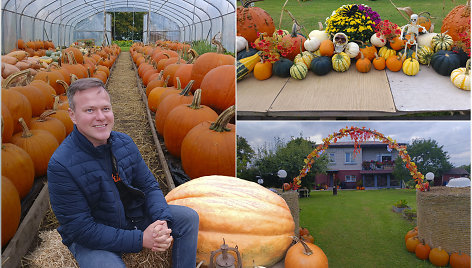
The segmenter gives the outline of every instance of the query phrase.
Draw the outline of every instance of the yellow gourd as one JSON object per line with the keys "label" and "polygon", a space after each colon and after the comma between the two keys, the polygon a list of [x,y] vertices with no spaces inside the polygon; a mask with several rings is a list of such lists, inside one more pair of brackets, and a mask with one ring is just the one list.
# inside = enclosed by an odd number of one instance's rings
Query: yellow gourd
{"label": "yellow gourd", "polygon": [[261,61],[260,55],[263,53],[259,51],[255,54],[249,57],[238,60],[237,65],[237,81],[238,81],[242,80],[245,76],[253,70],[256,64],[257,63]]}

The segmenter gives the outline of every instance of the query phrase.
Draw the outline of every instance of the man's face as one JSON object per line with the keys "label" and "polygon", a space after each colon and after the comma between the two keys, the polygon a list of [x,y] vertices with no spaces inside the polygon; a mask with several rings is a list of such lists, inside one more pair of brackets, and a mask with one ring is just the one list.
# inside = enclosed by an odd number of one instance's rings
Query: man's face
{"label": "man's face", "polygon": [[103,88],[99,87],[76,92],[73,99],[75,106],[74,110],[69,109],[69,114],[71,119],[81,133],[96,147],[100,145],[106,144],[114,125],[114,118],[109,95]]}

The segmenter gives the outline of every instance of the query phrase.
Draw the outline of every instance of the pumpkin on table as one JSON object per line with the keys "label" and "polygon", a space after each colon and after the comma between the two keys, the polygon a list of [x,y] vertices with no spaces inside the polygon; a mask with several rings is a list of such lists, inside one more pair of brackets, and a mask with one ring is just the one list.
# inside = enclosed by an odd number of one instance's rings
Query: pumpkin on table
{"label": "pumpkin on table", "polygon": [[291,34],[283,37],[282,40],[287,40],[290,44],[291,42],[291,49],[290,51],[285,57],[291,60],[294,60],[296,56],[305,50],[303,45],[306,40],[306,38],[302,35],[298,33],[297,32],[297,24],[294,23],[293,25]]}
{"label": "pumpkin on table", "polygon": [[308,242],[304,242],[303,240],[299,240],[296,244],[290,247],[286,254],[284,264],[285,268],[328,268],[328,259],[324,252],[317,246],[313,244]]}
{"label": "pumpkin on table", "polygon": [[297,80],[301,80],[305,78],[307,74],[308,70],[308,69],[304,63],[295,63],[291,66],[290,71],[290,73],[291,77],[297,79]]}
{"label": "pumpkin on table", "polygon": [[470,25],[471,15],[470,17],[471,9],[471,5],[470,0],[468,0],[466,5],[459,5],[452,9],[444,19],[442,23],[441,32],[446,32],[451,36],[454,41],[458,41],[461,39],[459,34],[469,31],[469,39],[470,37]]}
{"label": "pumpkin on table", "polygon": [[330,57],[333,56],[334,52],[334,43],[329,39],[327,39],[322,41],[319,48],[319,53],[320,51],[321,56],[326,56]]}
{"label": "pumpkin on table", "polygon": [[350,66],[351,62],[350,58],[346,53],[342,52],[335,54],[332,58],[332,66],[335,71],[339,72],[343,72],[348,70]]}
{"label": "pumpkin on table", "polygon": [[372,65],[371,61],[363,56],[362,51],[361,53],[361,58],[356,61],[356,68],[359,72],[364,73],[366,73],[370,71]]}
{"label": "pumpkin on table", "polygon": [[385,58],[381,57],[379,57],[377,53],[375,53],[375,57],[372,62],[372,64],[376,70],[384,70],[386,67],[386,62]]}
{"label": "pumpkin on table", "polygon": [[181,155],[182,166],[186,174],[192,179],[203,176],[212,175],[216,175],[235,176],[235,125],[228,123],[234,117],[235,111],[235,106],[231,106],[220,114],[218,118],[214,122],[206,121],[201,123],[190,130],[182,142]]}
{"label": "pumpkin on table", "polygon": [[258,7],[251,7],[250,4],[258,0],[249,0],[244,2],[242,6],[238,6],[236,12],[237,34],[235,35],[244,37],[250,43],[255,41],[259,33],[266,33],[271,36],[275,30],[274,22],[271,16],[264,10]]}
{"label": "pumpkin on table", "polygon": [[293,63],[291,60],[281,57],[280,56],[279,60],[274,63],[273,64],[272,69],[272,73],[276,76],[284,78],[289,77],[290,77],[290,69],[293,64]]}
{"label": "pumpkin on table", "polygon": [[19,195],[17,190],[11,181],[6,177],[2,175],[1,188],[1,233],[2,247],[6,245],[11,239],[15,234],[18,228],[20,222],[21,214],[21,204]]}
{"label": "pumpkin on table", "polygon": [[411,57],[410,57],[403,62],[402,69],[404,73],[410,76],[412,76],[416,75],[419,71],[419,62],[415,59]]}
{"label": "pumpkin on table", "polygon": [[401,57],[397,55],[395,56],[391,55],[386,61],[386,68],[393,72],[397,72],[401,70],[403,65],[403,63]]}
{"label": "pumpkin on table", "polygon": [[315,57],[312,61],[310,67],[311,71],[317,75],[325,75],[331,71],[332,69],[332,62],[330,57],[326,56],[318,56],[320,57]]}
{"label": "pumpkin on table", "polygon": [[465,68],[463,67],[455,69],[451,72],[450,78],[452,83],[457,87],[461,89],[470,91],[471,89],[470,72],[470,68],[471,64],[470,59],[469,59],[466,64]]}
{"label": "pumpkin on table", "polygon": [[440,33],[438,34],[432,38],[431,43],[432,49],[436,52],[440,51],[441,50],[450,50],[452,49],[453,41],[452,37],[449,35],[445,33]]}
{"label": "pumpkin on table", "polygon": [[35,170],[35,176],[41,176],[46,175],[47,168],[49,160],[52,155],[59,145],[58,141],[53,135],[48,132],[44,130],[30,130],[22,118],[20,118],[19,121],[23,128],[23,133],[16,133],[12,138],[12,143],[20,147],[28,153],[33,161]]}
{"label": "pumpkin on table", "polygon": [[446,76],[450,76],[453,70],[460,67],[460,60],[459,56],[451,51],[441,50],[433,54],[431,61],[431,65],[435,71],[439,74]]}
{"label": "pumpkin on table", "polygon": [[272,63],[268,61],[259,61],[261,62],[257,62],[253,70],[254,76],[257,80],[264,80],[269,79],[272,75]]}
{"label": "pumpkin on table", "polygon": [[256,183],[228,176],[205,176],[185,183],[170,191],[166,196],[167,203],[174,205],[181,205],[193,208],[198,214],[200,219],[197,250],[197,262],[203,261],[208,262],[212,251],[219,249],[224,237],[227,244],[231,247],[237,245],[243,261],[243,267],[268,266],[275,264],[283,258],[292,241],[295,225],[289,208],[283,198]]}
{"label": "pumpkin on table", "polygon": [[12,182],[18,191],[20,198],[23,198],[29,193],[34,182],[35,174],[34,165],[33,161],[31,157],[26,151],[12,143],[1,143],[1,155],[2,159],[1,164],[1,172],[2,176],[10,177]]}

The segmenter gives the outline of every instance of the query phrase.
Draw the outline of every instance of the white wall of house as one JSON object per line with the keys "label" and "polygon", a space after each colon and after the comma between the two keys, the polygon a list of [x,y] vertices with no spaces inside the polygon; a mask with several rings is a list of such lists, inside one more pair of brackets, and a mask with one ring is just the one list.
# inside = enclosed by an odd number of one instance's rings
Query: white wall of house
{"label": "white wall of house", "polygon": [[[333,148],[328,148],[327,151],[328,155],[334,154],[334,162],[330,162],[328,166],[329,170],[362,170],[362,147],[360,152],[354,158],[354,149],[347,147],[335,147]],[[346,156],[347,152],[351,154],[351,162],[346,162]],[[329,159],[333,159],[332,157]]]}

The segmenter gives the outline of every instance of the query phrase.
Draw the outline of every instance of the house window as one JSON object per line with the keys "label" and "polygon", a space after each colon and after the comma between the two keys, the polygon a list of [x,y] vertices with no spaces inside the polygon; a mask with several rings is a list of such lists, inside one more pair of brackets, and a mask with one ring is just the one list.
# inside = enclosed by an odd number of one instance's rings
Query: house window
{"label": "house window", "polygon": [[334,153],[330,153],[329,156],[329,163],[336,163],[335,158],[335,154]]}
{"label": "house window", "polygon": [[356,182],[356,176],[354,175],[346,175],[345,178],[345,182]]}
{"label": "house window", "polygon": [[353,153],[345,153],[345,164],[355,164],[353,157]]}
{"label": "house window", "polygon": [[392,156],[390,155],[382,155],[381,157],[381,161],[384,162],[388,161],[392,161]]}

